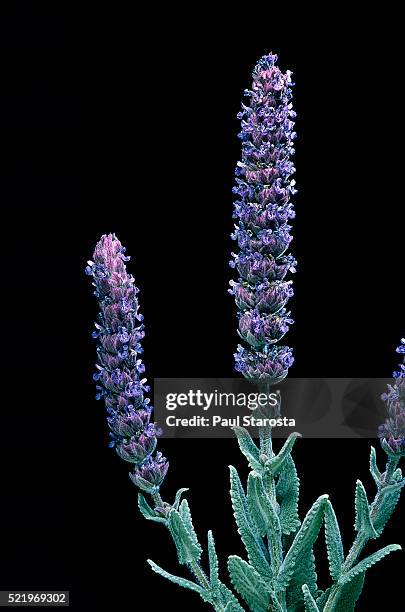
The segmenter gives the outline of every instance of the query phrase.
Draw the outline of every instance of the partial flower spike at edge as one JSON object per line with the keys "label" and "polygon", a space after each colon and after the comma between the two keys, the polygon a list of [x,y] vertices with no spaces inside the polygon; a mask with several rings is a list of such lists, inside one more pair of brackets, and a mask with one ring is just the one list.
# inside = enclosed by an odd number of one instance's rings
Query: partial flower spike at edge
{"label": "partial flower spike at edge", "polygon": [[[230,465],[230,492],[235,521],[246,552],[243,558],[232,554],[227,562],[231,590],[219,575],[219,565],[213,535],[208,531],[206,555],[194,527],[188,502],[181,497],[188,489],[179,489],[172,504],[162,500],[161,488],[168,469],[168,462],[156,448],[159,433],[151,420],[153,410],[147,397],[149,391],[141,358],[144,327],[134,279],[126,270],[129,259],[114,233],[101,238],[85,271],[93,278],[99,313],[93,335],[97,342],[96,397],[105,403],[112,446],[121,458],[132,465],[130,478],[140,491],[138,497],[139,510],[146,519],[164,525],[174,543],[180,565],[187,566],[188,578],[173,575],[149,560],[152,569],[175,584],[194,591],[216,612],[354,612],[362,591],[366,570],[401,546],[388,545],[365,557],[362,553],[369,541],[380,537],[399,500],[405,482],[399,464],[405,453],[405,364],[401,364],[383,398],[388,408],[388,420],[379,428],[379,437],[387,459],[385,470],[379,471],[376,449],[371,448],[370,471],[376,490],[372,503],[362,482],[357,481],[355,492],[353,545],[346,551],[343,544],[337,517],[327,495],[319,496],[302,520],[298,514],[299,480],[291,453],[299,433],[292,433],[278,452],[274,451],[270,427],[261,427],[258,445],[244,428],[234,428],[240,449],[247,460],[250,472],[244,487],[236,469]],[[295,118],[291,100],[291,72],[284,73],[277,67],[277,56],[270,54],[261,58],[254,69],[252,89],[245,92],[250,101],[239,114],[241,121],[242,160],[237,164],[234,208],[235,230],[232,236],[238,246],[230,264],[238,273],[238,279],[231,281],[230,293],[234,296],[238,312],[238,332],[244,344],[237,347],[234,368],[247,378],[257,379],[267,387],[284,380],[293,362],[292,350],[280,342],[293,322],[286,304],[294,292],[288,274],[295,271],[296,261],[287,251],[292,238],[290,222],[294,216],[292,198],[295,193],[292,162]],[[330,586],[325,589],[318,588],[314,544],[322,530],[324,534],[330,575]],[[396,351],[405,355],[405,339]]]}

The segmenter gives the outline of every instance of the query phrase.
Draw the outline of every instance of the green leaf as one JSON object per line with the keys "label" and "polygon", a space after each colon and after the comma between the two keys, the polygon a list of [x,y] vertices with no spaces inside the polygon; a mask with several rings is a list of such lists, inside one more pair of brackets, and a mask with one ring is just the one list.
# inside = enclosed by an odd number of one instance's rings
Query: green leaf
{"label": "green leaf", "polygon": [[381,484],[381,477],[382,475],[377,466],[376,449],[372,446],[371,445],[370,458],[370,472],[378,488]]}
{"label": "green leaf", "polygon": [[364,536],[370,539],[378,537],[376,530],[374,529],[370,515],[370,509],[366,492],[363,485],[360,480],[357,480],[355,498],[355,511],[356,515],[355,522],[355,528],[357,532],[361,532]]}
{"label": "green leaf", "polygon": [[344,559],[344,553],[341,535],[336,515],[331,502],[327,500],[324,517],[325,525],[325,537],[327,549],[327,554],[329,562],[329,568],[331,577],[336,581],[340,575],[342,566]]}
{"label": "green leaf", "polygon": [[187,500],[183,499],[180,505],[179,510],[180,515],[184,523],[195,546],[200,549],[200,552],[202,552],[202,549],[200,545],[193,525],[191,513],[189,505]]}
{"label": "green leaf", "polygon": [[180,503],[181,497],[183,493],[188,491],[190,489],[186,488],[182,488],[178,490],[176,494],[174,504],[173,502],[173,506],[177,511]]}
{"label": "green leaf", "polygon": [[323,518],[325,505],[326,505],[327,495],[323,495],[316,500],[306,516],[299,530],[296,535],[292,544],[283,561],[277,577],[280,589],[283,589],[287,587],[293,575],[297,557],[312,547],[319,533]]}
{"label": "green leaf", "polygon": [[371,507],[371,508],[374,513],[373,524],[378,535],[381,535],[388,521],[392,515],[399,500],[403,486],[405,485],[405,480],[401,481],[403,482],[382,486],[378,494],[380,499],[377,509],[374,502]]}
{"label": "green leaf", "polygon": [[294,462],[290,454],[286,459],[282,468],[276,487],[276,495],[280,508],[279,513],[279,517],[282,533],[287,535],[296,531],[300,525],[298,513],[299,485],[299,480]]}
{"label": "green leaf", "polygon": [[[355,612],[356,606],[364,585],[365,573],[361,573],[352,579],[351,582],[340,587],[338,591],[332,607],[332,612]],[[324,603],[326,603],[326,599]]]}
{"label": "green leaf", "polygon": [[265,491],[262,479],[256,472],[250,472],[248,479],[247,497],[249,510],[252,517],[256,525],[258,531],[261,536],[264,536],[271,531],[277,534],[281,542],[281,529],[279,519],[275,510],[273,507],[269,497]]}
{"label": "green leaf", "polygon": [[311,547],[302,551],[296,561],[293,574],[288,587],[287,596],[287,604],[289,609],[295,607],[302,608],[304,600],[302,587],[305,583],[312,594],[315,596],[317,592],[317,577],[315,565],[315,558],[312,547]]}
{"label": "green leaf", "polygon": [[167,524],[167,520],[165,518],[157,516],[154,511],[148,503],[143,495],[140,492],[138,495],[138,507],[142,515],[148,520],[160,523]]}
{"label": "green leaf", "polygon": [[303,596],[304,594],[305,610],[307,612],[320,612],[318,607],[314,599],[311,594],[310,590],[306,584],[302,585]]}
{"label": "green leaf", "polygon": [[252,612],[267,612],[269,607],[270,597],[266,584],[256,570],[244,560],[237,556],[230,556],[228,560],[228,568],[232,584],[237,592],[239,593],[248,605]]}
{"label": "green leaf", "polygon": [[277,599],[277,598],[274,592],[272,591],[270,591],[270,598],[272,606],[269,610],[271,610],[271,612],[284,612],[284,610],[282,606]]}
{"label": "green leaf", "polygon": [[237,437],[238,443],[241,451],[247,459],[251,468],[261,473],[263,466],[260,461],[260,453],[259,449],[254,442],[250,434],[245,428],[241,427],[234,427],[232,428],[235,433]]}
{"label": "green leaf", "polygon": [[222,583],[220,583],[220,594],[226,606],[225,610],[228,610],[228,606],[230,606],[229,610],[233,612],[244,612],[244,610],[231,590]]}
{"label": "green leaf", "polygon": [[363,573],[372,566],[380,560],[392,552],[397,550],[401,550],[401,546],[395,544],[393,545],[389,545],[380,550],[364,559],[346,573],[341,575],[339,579],[338,584],[343,585],[350,582],[353,578],[359,574]]}
{"label": "green leaf", "polygon": [[169,514],[169,528],[176,547],[180,564],[184,564],[194,562],[199,560],[201,556],[202,550],[197,540],[194,532],[194,536],[190,533],[189,526],[179,512],[173,508]]}
{"label": "green leaf", "polygon": [[247,552],[250,563],[261,575],[271,579],[272,575],[270,566],[268,562],[268,553],[258,532],[249,511],[245,494],[236,469],[230,465],[231,495],[231,499],[235,518],[239,533]]}
{"label": "green leaf", "polygon": [[197,584],[189,580],[173,575],[169,573],[164,570],[150,559],[147,561],[153,570],[158,574],[164,577],[170,581],[184,588],[186,588],[196,592],[200,595],[205,602],[212,604],[213,602],[210,593],[206,590]]}
{"label": "green leaf", "polygon": [[208,550],[210,573],[210,580],[211,586],[213,590],[218,590],[220,585],[219,580],[218,562],[218,558],[216,553],[215,544],[213,536],[212,531],[208,531]]}
{"label": "green leaf", "polygon": [[323,611],[323,608],[326,603],[330,593],[331,589],[330,587],[323,592],[319,592],[316,602],[318,607],[321,612]]}
{"label": "green leaf", "polygon": [[290,454],[292,450],[294,444],[297,438],[302,436],[297,432],[293,432],[287,439],[279,453],[275,457],[268,459],[265,463],[266,467],[274,477],[280,471],[285,461]]}

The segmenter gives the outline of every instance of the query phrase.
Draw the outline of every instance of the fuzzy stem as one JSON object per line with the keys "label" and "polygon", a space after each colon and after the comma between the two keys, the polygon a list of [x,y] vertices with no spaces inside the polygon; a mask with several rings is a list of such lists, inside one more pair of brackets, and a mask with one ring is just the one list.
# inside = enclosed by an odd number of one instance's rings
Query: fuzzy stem
{"label": "fuzzy stem", "polygon": [[157,492],[151,495],[155,504],[155,507],[163,507],[164,503],[162,498],[159,492]]}
{"label": "fuzzy stem", "polygon": [[390,457],[388,458],[386,470],[383,476],[382,480],[383,484],[390,484],[390,482],[399,462],[399,458]]}
{"label": "fuzzy stem", "polygon": [[[267,546],[269,551],[273,575],[277,577],[282,561],[282,543],[277,532],[269,531],[267,534]],[[266,455],[269,459],[274,457],[272,442],[272,430],[271,426],[267,425],[259,428],[260,448],[261,454]],[[276,497],[276,493],[275,478],[269,473],[264,476],[264,485],[275,513],[278,514],[279,509]],[[281,601],[279,601],[280,605],[285,607],[285,593],[280,593]],[[265,393],[269,396],[271,389],[271,384],[267,383],[265,386]]]}
{"label": "fuzzy stem", "polygon": [[[197,561],[192,561],[189,565],[191,571],[194,575],[201,586],[209,592],[212,593],[212,591],[210,583],[204,572]],[[216,601],[217,597],[213,596],[213,606],[216,612],[224,612],[225,606],[220,602]]]}
{"label": "fuzzy stem", "polygon": [[259,428],[260,448],[261,453],[266,455],[270,458],[273,457],[271,427],[269,426],[264,426]]}
{"label": "fuzzy stem", "polygon": [[[273,575],[277,577],[282,561],[282,545],[278,533],[274,531],[269,531],[267,534],[267,546],[269,551]],[[261,454],[266,454],[269,458],[273,457],[274,453],[272,449],[272,428],[268,426],[259,427],[260,445]],[[278,514],[278,506],[276,496],[275,479],[271,474],[267,474],[264,478],[264,486],[269,496],[270,501],[276,514]],[[285,593],[279,595],[285,600]],[[279,605],[285,605],[285,601],[281,601]]]}
{"label": "fuzzy stem", "polygon": [[204,572],[198,563],[198,562],[194,561],[190,563],[190,568],[192,572],[202,587],[208,590],[210,590],[210,584]]}

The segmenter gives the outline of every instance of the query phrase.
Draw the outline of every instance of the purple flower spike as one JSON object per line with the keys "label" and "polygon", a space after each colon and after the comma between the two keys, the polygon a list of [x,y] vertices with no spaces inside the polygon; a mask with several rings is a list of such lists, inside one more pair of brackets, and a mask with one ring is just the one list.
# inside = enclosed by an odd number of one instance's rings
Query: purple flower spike
{"label": "purple flower spike", "polygon": [[291,102],[291,72],[282,73],[276,64],[277,56],[272,54],[261,58],[254,70],[252,89],[245,92],[250,99],[249,105],[243,105],[238,117],[241,121],[242,158],[236,169],[236,184],[232,191],[237,197],[234,206],[235,231],[232,235],[239,249],[229,264],[239,272],[238,282],[231,281],[230,293],[234,295],[239,314],[239,334],[250,346],[249,350],[239,346],[235,358],[235,369],[250,378],[260,378],[272,383],[278,382],[284,378],[293,362],[292,351],[287,347],[275,347],[276,343],[283,337],[293,322],[284,306],[293,293],[292,282],[285,280],[287,273],[295,271],[296,262],[292,255],[286,253],[292,240],[290,220],[295,216],[291,198],[296,193],[295,182],[291,177],[296,171],[290,158],[294,152],[294,113]]}
{"label": "purple flower spike", "polygon": [[93,336],[97,341],[97,358],[96,371],[93,377],[97,384],[97,399],[104,399],[111,439],[110,446],[114,446],[118,455],[127,462],[134,464],[134,475],[130,475],[134,482],[144,490],[150,489],[153,493],[157,492],[167,472],[168,465],[159,452],[152,458],[156,448],[158,431],[150,421],[152,410],[145,395],[149,390],[147,379],[143,377],[145,368],[140,356],[142,352],[141,341],[144,336],[143,316],[139,313],[138,292],[133,276],[127,273],[126,264],[130,258],[125,255],[125,249],[114,234],[103,235],[95,249],[92,261],[87,262],[86,273],[93,277],[94,293],[98,301],[100,309]]}
{"label": "purple flower spike", "polygon": [[[392,385],[388,385],[388,392],[382,395],[382,399],[386,402],[388,410],[388,417],[384,424],[380,426],[378,434],[384,448],[388,454],[392,454],[398,456],[405,456],[405,357],[404,355],[403,361],[399,366],[399,370],[393,373],[394,380]],[[405,340],[403,337],[400,346],[395,350],[400,354],[405,355]]]}

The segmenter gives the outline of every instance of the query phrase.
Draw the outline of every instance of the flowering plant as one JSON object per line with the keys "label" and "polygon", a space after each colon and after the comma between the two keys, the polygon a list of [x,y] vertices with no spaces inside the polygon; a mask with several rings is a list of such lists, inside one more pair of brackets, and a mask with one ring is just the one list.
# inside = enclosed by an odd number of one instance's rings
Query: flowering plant
{"label": "flowering plant", "polygon": [[[133,277],[127,274],[125,249],[114,235],[102,236],[86,271],[92,276],[100,311],[93,336],[97,339],[97,398],[105,401],[112,445],[120,457],[134,466],[130,477],[139,490],[139,509],[146,519],[163,524],[168,530],[176,547],[179,563],[187,567],[193,580],[171,574],[149,561],[154,571],[178,585],[196,591],[216,612],[302,612],[352,612],[361,593],[366,570],[400,546],[389,545],[359,561],[360,555],[368,542],[379,537],[394,510],[405,482],[398,464],[405,452],[405,367],[402,363],[384,399],[388,405],[389,417],[379,431],[382,446],[387,455],[386,470],[378,470],[375,449],[371,448],[370,471],[378,490],[371,505],[363,484],[357,480],[355,495],[355,538],[349,552],[345,554],[337,518],[327,494],[319,497],[301,521],[298,513],[299,479],[291,453],[298,433],[291,434],[278,453],[274,452],[270,427],[261,427],[258,445],[244,428],[235,428],[239,446],[251,467],[245,488],[235,468],[230,468],[231,498],[236,523],[247,554],[247,560],[232,554],[228,560],[229,578],[239,599],[220,579],[218,561],[212,532],[208,533],[208,571],[204,571],[201,562],[203,550],[194,528],[188,503],[182,496],[187,489],[179,489],[172,505],[163,501],[159,491],[169,467],[166,459],[156,450],[158,430],[151,420],[152,409],[146,395],[149,391],[141,358],[144,330]],[[291,198],[295,193],[292,162],[294,113],[291,104],[291,72],[282,73],[276,64],[276,55],[263,56],[254,69],[252,89],[246,92],[251,105],[242,107],[241,118],[242,161],[237,165],[234,216],[237,221],[233,237],[240,249],[230,264],[240,273],[237,280],[230,283],[238,311],[238,333],[247,346],[238,346],[235,356],[235,369],[246,377],[268,386],[284,380],[293,361],[291,348],[278,344],[293,322],[286,305],[293,292],[291,280],[286,280],[287,273],[295,271],[296,260],[287,251],[291,240],[289,220],[295,217]],[[324,590],[318,589],[314,546],[323,525],[332,585]],[[404,340],[397,352],[405,353]],[[150,506],[144,492],[153,499]]]}

